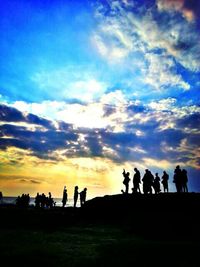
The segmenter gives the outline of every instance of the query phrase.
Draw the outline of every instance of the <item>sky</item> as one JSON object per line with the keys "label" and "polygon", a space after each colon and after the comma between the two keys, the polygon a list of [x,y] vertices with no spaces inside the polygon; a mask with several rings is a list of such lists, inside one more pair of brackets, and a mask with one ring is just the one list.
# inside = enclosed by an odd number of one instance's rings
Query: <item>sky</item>
{"label": "sky", "polygon": [[51,192],[54,197],[62,196],[63,186],[67,186],[69,196],[73,195],[74,186],[78,184],[79,190],[88,187],[88,197],[119,193],[123,187],[122,171],[124,167],[133,177],[133,168],[137,167],[143,175],[146,168],[161,175],[164,169],[170,174],[170,190],[174,192],[173,175],[174,168],[178,165],[188,170],[189,191],[200,192],[200,103],[199,99],[200,81],[200,2],[193,0],[101,0],[97,1],[91,0],[16,0],[8,1],[0,0],[0,167],[0,190],[5,195],[16,196],[23,193],[29,193],[33,196],[38,192]]}

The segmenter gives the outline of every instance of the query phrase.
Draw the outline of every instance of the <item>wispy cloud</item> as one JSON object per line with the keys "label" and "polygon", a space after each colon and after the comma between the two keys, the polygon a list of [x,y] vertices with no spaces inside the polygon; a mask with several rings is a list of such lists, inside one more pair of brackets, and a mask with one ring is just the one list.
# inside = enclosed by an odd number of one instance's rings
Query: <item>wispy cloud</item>
{"label": "wispy cloud", "polygon": [[64,100],[75,99],[80,100],[81,95],[81,101],[87,101],[85,102],[91,101],[97,98],[107,90],[108,85],[105,81],[101,81],[98,77],[98,73],[89,69],[85,69],[82,67],[74,66],[70,66],[62,69],[57,69],[50,71],[49,70],[37,72],[31,77],[32,81],[37,85],[40,90],[47,94],[48,98],[52,96],[60,100]]}
{"label": "wispy cloud", "polygon": [[[196,22],[190,23],[189,18],[189,7],[187,10],[185,1],[165,1],[159,0],[156,5],[145,9],[143,4],[134,6],[130,8],[121,1],[110,2],[109,6],[103,8],[98,12],[102,15],[99,18],[99,27],[92,38],[100,54],[107,60],[112,63],[119,61],[125,68],[129,68],[129,63],[132,67],[136,64],[135,57],[140,57],[145,63],[141,70],[143,82],[151,86],[156,89],[175,90],[178,88],[184,90],[190,89],[190,85],[184,78],[177,68],[177,62],[187,69],[196,72],[200,71],[199,57],[200,53],[199,36],[196,30]],[[189,19],[185,20],[172,12],[166,12],[171,10],[180,11]],[[136,77],[132,72],[132,80]],[[163,11],[166,14],[162,15]]]}

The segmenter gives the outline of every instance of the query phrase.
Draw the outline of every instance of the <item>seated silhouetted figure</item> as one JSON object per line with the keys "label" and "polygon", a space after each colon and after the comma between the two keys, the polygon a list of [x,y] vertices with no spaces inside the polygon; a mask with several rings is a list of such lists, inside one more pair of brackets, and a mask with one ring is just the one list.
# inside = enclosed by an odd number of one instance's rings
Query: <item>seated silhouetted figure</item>
{"label": "seated silhouetted figure", "polygon": [[129,185],[130,179],[129,177],[130,173],[129,172],[125,172],[125,169],[123,169],[123,173],[122,173],[124,178],[123,183],[125,186],[125,194],[128,194],[129,189]]}
{"label": "seated silhouetted figure", "polygon": [[175,184],[177,192],[178,193],[182,192],[182,172],[179,165],[177,165],[174,171],[174,177],[173,181]]}
{"label": "seated silhouetted figure", "polygon": [[168,192],[168,185],[169,175],[165,172],[167,171],[163,171],[162,182],[163,186],[163,190],[164,192]]}
{"label": "seated silhouetted figure", "polygon": [[64,186],[63,194],[62,203],[63,204],[62,207],[64,208],[67,202],[68,198],[66,186]]}
{"label": "seated silhouetted figure", "polygon": [[84,190],[80,192],[80,203],[81,207],[85,204],[86,200],[86,198],[87,188],[84,188]]}
{"label": "seated silhouetted figure", "polygon": [[133,193],[137,193],[137,192],[141,193],[140,188],[141,178],[139,170],[136,168],[134,168],[135,173],[133,177]]}
{"label": "seated silhouetted figure", "polygon": [[187,185],[188,181],[187,172],[184,168],[182,171],[181,177],[182,175],[182,184],[183,192],[188,192],[188,186]]}
{"label": "seated silhouetted figure", "polygon": [[148,193],[152,194],[152,187],[154,179],[153,174],[152,176],[151,170],[150,172],[147,168],[145,171],[145,173],[142,180],[143,182],[143,192],[144,194],[148,194]]}
{"label": "seated silhouetted figure", "polygon": [[78,190],[78,186],[75,186],[74,191],[74,209],[76,206],[77,202],[79,193]]}
{"label": "seated silhouetted figure", "polygon": [[155,177],[153,184],[154,189],[155,193],[156,194],[160,193],[161,189],[160,191],[160,177],[158,176],[158,172],[157,174],[156,172]]}

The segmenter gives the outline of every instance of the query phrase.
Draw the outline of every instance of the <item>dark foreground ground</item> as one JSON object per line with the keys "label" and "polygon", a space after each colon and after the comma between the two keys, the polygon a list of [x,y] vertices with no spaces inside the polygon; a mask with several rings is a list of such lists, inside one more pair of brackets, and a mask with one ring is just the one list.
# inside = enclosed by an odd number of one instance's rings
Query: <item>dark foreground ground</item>
{"label": "dark foreground ground", "polygon": [[97,198],[87,202],[84,208],[80,209],[67,208],[63,210],[62,208],[57,208],[50,210],[38,210],[32,207],[26,209],[22,209],[12,206],[0,206],[0,266],[60,266],[68,266],[72,267],[77,266],[153,266],[200,266],[200,220],[199,216],[200,210],[200,195],[191,193],[178,196],[177,194],[145,196],[141,195],[135,196],[131,195],[127,196],[121,195],[111,196],[107,196],[103,198]]}

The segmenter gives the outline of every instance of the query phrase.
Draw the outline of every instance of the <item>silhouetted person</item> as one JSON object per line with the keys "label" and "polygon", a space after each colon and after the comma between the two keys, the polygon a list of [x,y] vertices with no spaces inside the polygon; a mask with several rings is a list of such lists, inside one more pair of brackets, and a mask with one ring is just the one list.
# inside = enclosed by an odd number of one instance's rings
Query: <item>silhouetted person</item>
{"label": "silhouetted person", "polygon": [[29,206],[30,200],[30,195],[28,193],[26,196],[26,205]]}
{"label": "silhouetted person", "polygon": [[133,193],[137,193],[137,192],[141,193],[140,188],[141,178],[139,170],[136,168],[134,168],[135,173],[133,177]]}
{"label": "silhouetted person", "polygon": [[188,192],[188,188],[187,184],[188,182],[187,171],[184,169],[183,169],[181,174],[182,178],[182,184],[183,192]]}
{"label": "silhouetted person", "polygon": [[123,169],[123,173],[122,173],[124,177],[123,183],[125,186],[125,194],[128,194],[129,189],[129,185],[130,179],[129,177],[130,173],[129,172],[125,172],[125,169]]}
{"label": "silhouetted person", "polygon": [[163,171],[162,182],[163,186],[163,190],[164,192],[168,192],[168,185],[169,175],[165,172],[167,171]]}
{"label": "silhouetted person", "polygon": [[3,195],[1,191],[0,193],[0,204],[4,203],[3,202]]}
{"label": "silhouetted person", "polygon": [[21,197],[19,195],[16,200],[16,205],[19,206],[20,206],[21,201]]}
{"label": "silhouetted person", "polygon": [[145,173],[142,180],[143,182],[143,192],[144,194],[148,194],[148,193],[152,194],[152,187],[154,179],[154,178],[151,172],[147,169],[146,168]]}
{"label": "silhouetted person", "polygon": [[74,207],[76,207],[77,202],[79,193],[78,190],[78,186],[75,186],[74,191]]}
{"label": "silhouetted person", "polygon": [[49,196],[47,200],[48,202],[48,207],[51,208],[53,207],[54,203],[54,201],[50,192],[49,191]]}
{"label": "silhouetted person", "polygon": [[23,207],[24,208],[29,206],[30,198],[29,194],[22,194],[22,195],[17,197],[16,201],[16,205],[20,207]]}
{"label": "silhouetted person", "polygon": [[174,179],[173,181],[175,184],[177,192],[178,193],[182,192],[182,172],[179,165],[177,166],[176,167],[174,171]]}
{"label": "silhouetted person", "polygon": [[156,194],[160,193],[161,189],[160,191],[160,177],[158,176],[158,172],[157,174],[156,172],[155,177],[153,184],[154,189],[155,193]]}
{"label": "silhouetted person", "polygon": [[86,198],[87,188],[84,188],[84,190],[80,192],[80,203],[81,207],[85,204],[86,200]]}
{"label": "silhouetted person", "polygon": [[46,202],[46,197],[44,193],[42,193],[40,201],[41,205],[41,208],[44,208],[46,204],[47,200]]}
{"label": "silhouetted person", "polygon": [[63,209],[64,208],[67,202],[67,198],[68,198],[66,186],[64,186],[63,195],[62,201],[63,205]]}
{"label": "silhouetted person", "polygon": [[35,207],[38,208],[40,207],[40,196],[38,192],[35,198]]}

